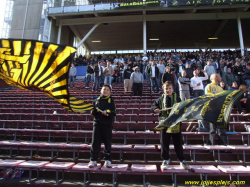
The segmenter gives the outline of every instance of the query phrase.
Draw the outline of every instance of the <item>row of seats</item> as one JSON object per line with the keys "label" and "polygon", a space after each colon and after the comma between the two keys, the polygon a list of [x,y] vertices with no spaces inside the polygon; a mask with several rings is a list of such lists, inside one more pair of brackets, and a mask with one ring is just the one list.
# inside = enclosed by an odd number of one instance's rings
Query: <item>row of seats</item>
{"label": "row of seats", "polygon": [[[37,178],[39,178],[39,171],[44,171],[51,170],[56,172],[56,184],[59,184],[59,172],[62,172],[62,177],[64,180],[64,172],[84,173],[84,184],[86,187],[87,181],[86,174],[97,173],[103,174],[104,173],[113,175],[112,181],[114,187],[117,182],[117,175],[127,174],[134,175],[143,175],[143,187],[146,183],[146,175],[166,175],[168,174],[173,175],[173,183],[177,186],[176,176],[184,174],[185,175],[193,175],[197,174],[201,176],[204,175],[204,186],[208,186],[210,182],[206,179],[208,175],[215,175],[226,174],[230,175],[233,174],[237,175],[237,181],[233,181],[237,184],[240,183],[239,176],[246,174],[250,174],[250,166],[236,165],[218,165],[217,167],[213,165],[190,165],[192,170],[186,170],[182,169],[179,165],[170,165],[168,169],[164,170],[161,168],[158,170],[156,165],[147,165],[131,164],[131,166],[127,164],[112,164],[112,168],[106,168],[100,163],[97,164],[97,167],[92,168],[88,168],[87,163],[62,162],[37,161],[15,160],[0,160],[0,167],[4,169],[4,176],[6,173],[6,167],[15,167],[30,171],[29,174],[29,182],[31,182],[32,174],[31,170],[37,170]],[[230,184],[222,184],[223,181],[216,181],[215,186],[226,185]]]}

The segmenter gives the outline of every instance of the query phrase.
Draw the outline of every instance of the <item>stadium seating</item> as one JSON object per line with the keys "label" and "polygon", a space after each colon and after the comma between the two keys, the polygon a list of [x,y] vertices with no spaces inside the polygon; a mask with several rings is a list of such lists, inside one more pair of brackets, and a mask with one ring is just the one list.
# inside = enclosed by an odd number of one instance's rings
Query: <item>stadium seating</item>
{"label": "stadium seating", "polygon": [[[55,101],[43,94],[38,92],[30,92],[15,88],[0,93],[0,160],[0,168],[3,168],[5,173],[8,167],[16,167],[28,171],[23,174],[31,184],[43,177],[53,178],[55,184],[60,184],[65,182],[59,179],[59,174],[62,173],[62,179],[69,180],[72,173],[76,179],[81,181],[86,185],[102,180],[107,181],[113,185],[117,186],[125,181],[126,177],[133,179],[140,185],[163,183],[165,177],[172,176],[172,180],[167,181],[168,184],[180,185],[191,176],[198,180],[208,181],[208,175],[214,179],[219,179],[219,176],[237,175],[237,180],[241,179],[250,182],[246,176],[249,172],[249,161],[250,150],[248,126],[250,123],[248,114],[239,114],[233,109],[230,119],[231,121],[228,136],[229,146],[208,146],[208,140],[209,133],[193,132],[184,132],[189,122],[183,122],[182,127],[183,134],[184,150],[187,161],[191,166],[192,170],[184,170],[180,168],[179,163],[176,157],[173,145],[170,146],[171,162],[169,170],[162,170],[160,166],[162,161],[160,157],[160,148],[159,131],[154,131],[154,127],[158,124],[158,116],[151,113],[150,108],[152,103],[160,94],[150,94],[150,92],[145,85],[143,91],[146,95],[135,97],[131,92],[123,93],[123,87],[119,85],[112,90],[112,94],[117,104],[117,115],[114,123],[112,151],[113,161],[112,163],[113,169],[108,169],[103,166],[103,160],[98,161],[98,167],[94,168],[88,168],[87,166],[89,159],[92,135],[93,117],[88,113],[82,114],[72,113],[63,108]],[[72,94],[87,101],[92,101],[100,94],[81,89],[71,89]],[[245,168],[242,173],[233,172],[222,167],[229,165],[234,167]],[[228,154],[222,151],[229,150],[233,153]],[[34,172],[37,172],[37,178],[32,177]],[[7,161],[14,158],[15,160]]]}

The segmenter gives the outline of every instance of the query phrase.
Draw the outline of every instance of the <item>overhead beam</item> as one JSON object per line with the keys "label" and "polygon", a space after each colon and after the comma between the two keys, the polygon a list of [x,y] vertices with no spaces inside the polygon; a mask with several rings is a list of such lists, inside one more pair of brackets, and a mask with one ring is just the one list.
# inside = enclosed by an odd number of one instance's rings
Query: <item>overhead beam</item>
{"label": "overhead beam", "polygon": [[[77,38],[78,41],[80,42],[83,37],[78,31],[75,26],[71,25],[69,26],[70,28],[73,32]],[[89,47],[87,43],[85,41],[83,44],[88,51],[89,51]]]}
{"label": "overhead beam", "polygon": [[100,24],[101,23],[96,23],[98,24],[95,24],[92,28],[84,37],[77,46],[76,48],[79,48],[82,44],[92,33]]}
{"label": "overhead beam", "polygon": [[[147,21],[162,21],[167,20],[165,21],[184,20],[222,20],[233,19],[237,19],[237,14],[242,18],[240,19],[245,19],[250,18],[250,14],[247,12],[239,12],[241,13],[206,13],[186,14],[171,14],[161,15],[163,14],[157,15],[149,15],[123,16],[103,17],[86,18],[70,19],[62,19],[61,22],[62,25],[82,25],[87,24],[108,23],[112,23],[131,22],[142,22],[145,16]],[[58,26],[60,22],[58,19],[56,25]]]}
{"label": "overhead beam", "polygon": [[[214,38],[218,37],[221,32],[227,23],[228,22],[228,18],[227,20],[222,20],[222,21],[219,26],[215,32],[212,37]],[[210,49],[212,45],[214,41],[215,40],[210,40],[208,43],[207,48],[206,46],[206,51],[210,46]]]}
{"label": "overhead beam", "polygon": [[250,5],[249,5],[245,7],[243,11],[244,12],[248,10],[250,6]]}

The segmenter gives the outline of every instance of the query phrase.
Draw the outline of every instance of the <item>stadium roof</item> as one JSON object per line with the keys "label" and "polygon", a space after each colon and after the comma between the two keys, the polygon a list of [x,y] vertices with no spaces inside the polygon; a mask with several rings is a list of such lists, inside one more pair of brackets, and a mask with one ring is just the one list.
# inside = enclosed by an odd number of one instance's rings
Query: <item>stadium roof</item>
{"label": "stadium roof", "polygon": [[[62,24],[62,26],[69,26],[76,36],[81,39],[88,33],[95,24],[101,23],[86,40],[84,44],[91,51],[126,50],[135,49],[143,49],[143,20],[146,19],[147,37],[147,50],[164,49],[176,49],[219,48],[240,48],[240,44],[238,30],[237,18],[241,18],[241,23],[245,48],[250,47],[250,37],[248,37],[250,30],[250,12],[249,10],[250,4],[232,4],[234,5],[197,6],[163,7],[126,7],[118,9],[93,11],[73,11],[66,13],[60,12],[54,12],[50,10],[49,16],[57,20],[57,25]],[[211,40],[207,38],[219,38],[215,40]],[[158,40],[149,40],[153,38]],[[93,41],[102,41],[100,42],[91,42]]]}

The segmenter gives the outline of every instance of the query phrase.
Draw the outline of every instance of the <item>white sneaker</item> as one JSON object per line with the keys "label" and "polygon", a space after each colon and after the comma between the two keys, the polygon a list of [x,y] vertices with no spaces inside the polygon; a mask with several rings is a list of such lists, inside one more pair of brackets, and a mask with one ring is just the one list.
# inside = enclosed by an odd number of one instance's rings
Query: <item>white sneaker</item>
{"label": "white sneaker", "polygon": [[111,161],[107,160],[106,160],[104,164],[105,167],[108,168],[112,168],[112,166]]}
{"label": "white sneaker", "polygon": [[167,170],[169,167],[170,160],[163,160],[161,167],[163,170]]}
{"label": "white sneaker", "polygon": [[180,166],[184,169],[188,170],[191,169],[190,165],[185,162],[187,161],[182,161],[184,162],[180,162]]}
{"label": "white sneaker", "polygon": [[95,161],[90,161],[88,165],[89,168],[93,168],[97,166],[97,162]]}

